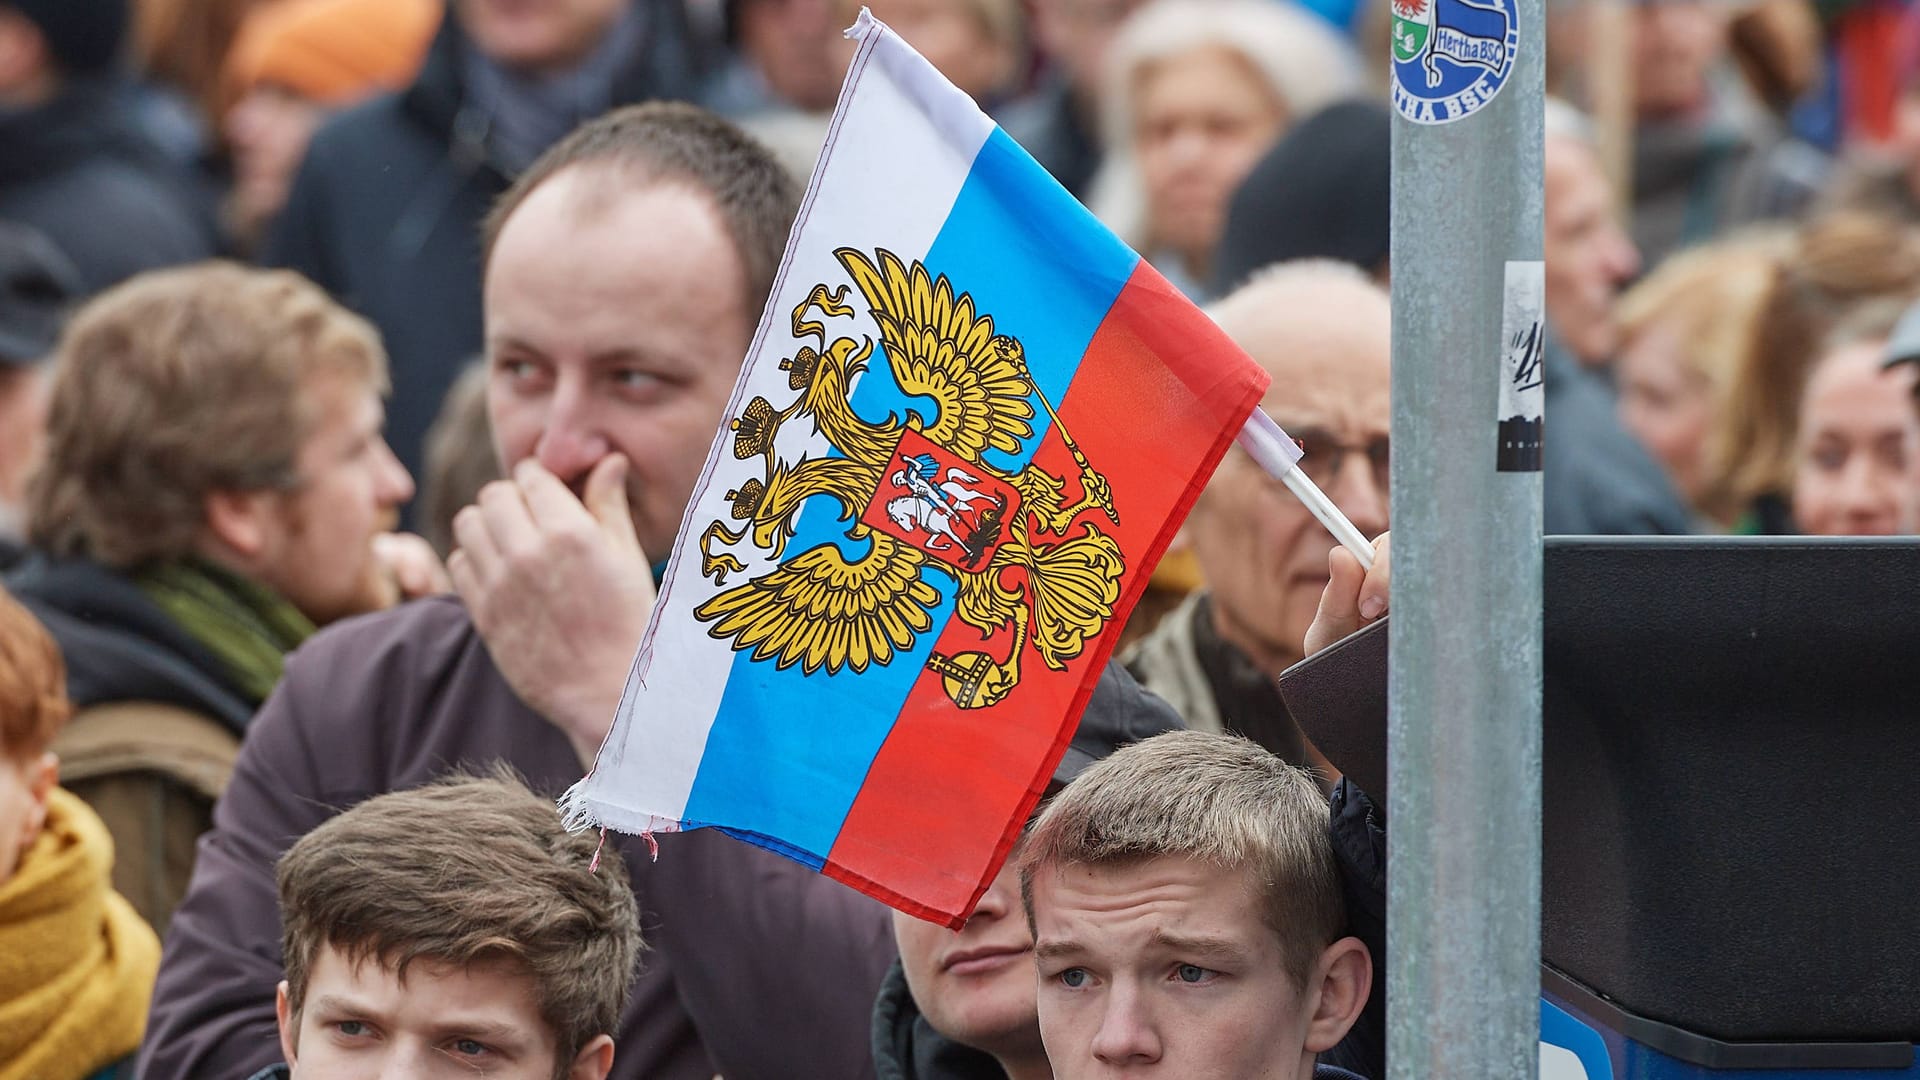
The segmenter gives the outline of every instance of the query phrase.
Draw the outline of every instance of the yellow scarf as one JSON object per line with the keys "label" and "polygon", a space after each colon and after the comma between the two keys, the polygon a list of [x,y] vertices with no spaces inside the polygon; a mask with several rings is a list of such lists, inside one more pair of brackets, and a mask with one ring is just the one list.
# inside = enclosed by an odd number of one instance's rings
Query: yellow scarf
{"label": "yellow scarf", "polygon": [[58,788],[51,793],[45,829],[22,857],[15,875],[0,886],[0,1080],[75,1080],[89,1076],[135,1051],[141,1039],[160,952],[155,934],[108,884],[113,855],[111,838],[99,818],[76,797]]}

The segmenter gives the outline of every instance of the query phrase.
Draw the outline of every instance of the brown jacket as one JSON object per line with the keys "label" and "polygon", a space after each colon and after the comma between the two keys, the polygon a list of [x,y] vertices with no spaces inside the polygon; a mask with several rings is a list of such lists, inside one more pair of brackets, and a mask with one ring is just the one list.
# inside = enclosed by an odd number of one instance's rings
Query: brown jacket
{"label": "brown jacket", "polygon": [[[275,987],[282,974],[273,862],[295,839],[341,809],[379,793],[417,785],[456,767],[508,761],[539,791],[556,796],[582,773],[567,738],[513,696],[457,600],[425,600],[330,627],[292,655],[280,686],[252,724],[168,938],[138,1075],[149,1080],[239,1080],[280,1059],[274,1016]],[[657,864],[638,839],[608,834],[631,868],[648,948],[621,1026],[612,1076],[620,1080],[758,1080],[856,1080],[873,1075],[868,1036],[872,1002],[894,955],[886,908],[786,859],[708,830],[662,836]]]}
{"label": "brown jacket", "polygon": [[163,938],[172,912],[187,891],[197,838],[211,826],[214,804],[225,786],[239,750],[240,740],[226,725],[187,709],[158,702],[140,701],[103,704],[79,709],[54,741],[63,786],[89,804],[107,826],[116,846],[112,885]]}

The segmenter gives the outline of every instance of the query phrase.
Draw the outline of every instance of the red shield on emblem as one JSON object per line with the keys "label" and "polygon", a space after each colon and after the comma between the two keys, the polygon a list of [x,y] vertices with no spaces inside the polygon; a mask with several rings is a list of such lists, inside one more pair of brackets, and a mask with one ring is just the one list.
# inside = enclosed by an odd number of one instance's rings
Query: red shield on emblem
{"label": "red shield on emblem", "polygon": [[959,570],[978,571],[987,566],[1019,508],[1019,492],[984,465],[968,462],[931,442],[916,431],[904,430],[876,490],[862,514],[860,521]]}

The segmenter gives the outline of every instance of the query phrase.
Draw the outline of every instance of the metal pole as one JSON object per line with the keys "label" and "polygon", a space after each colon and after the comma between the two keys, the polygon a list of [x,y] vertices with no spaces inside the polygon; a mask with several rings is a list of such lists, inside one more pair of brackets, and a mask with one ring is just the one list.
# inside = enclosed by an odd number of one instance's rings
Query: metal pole
{"label": "metal pole", "polygon": [[[1514,397],[1536,402],[1540,327],[1525,325],[1540,309],[1544,44],[1542,0],[1397,1],[1391,271],[1393,330],[1391,502],[1395,575],[1390,632],[1388,1049],[1392,1080],[1478,1080],[1535,1076],[1538,1070],[1541,754],[1541,482],[1537,466],[1538,426],[1504,423]],[[1512,65],[1492,100],[1421,111],[1418,99],[1443,94],[1471,71],[1434,58],[1434,52],[1490,57],[1472,35],[1487,33],[1481,12],[1490,1],[1513,21]]]}

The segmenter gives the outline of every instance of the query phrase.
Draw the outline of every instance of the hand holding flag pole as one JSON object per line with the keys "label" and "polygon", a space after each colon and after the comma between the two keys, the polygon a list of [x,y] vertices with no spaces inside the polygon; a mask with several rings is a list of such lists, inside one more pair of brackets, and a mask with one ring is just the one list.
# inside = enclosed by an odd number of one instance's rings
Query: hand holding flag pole
{"label": "hand holding flag pole", "polygon": [[1263,409],[1256,407],[1236,438],[1237,443],[1267,472],[1284,483],[1335,538],[1357,558],[1363,568],[1371,569],[1374,559],[1372,544],[1333,502],[1297,465],[1302,452]]}

